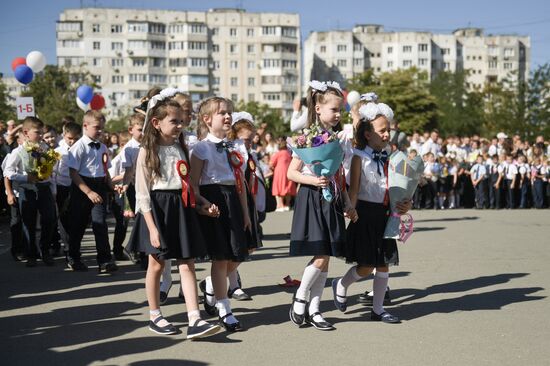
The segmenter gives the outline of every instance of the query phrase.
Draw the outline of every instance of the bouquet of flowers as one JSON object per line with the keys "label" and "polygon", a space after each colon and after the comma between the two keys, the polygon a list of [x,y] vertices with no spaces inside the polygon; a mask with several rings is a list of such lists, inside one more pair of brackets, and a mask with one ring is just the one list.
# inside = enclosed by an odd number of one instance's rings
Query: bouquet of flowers
{"label": "bouquet of flowers", "polygon": [[384,238],[391,239],[397,239],[404,242],[413,234],[413,218],[409,213],[402,215],[398,214],[396,210],[396,203],[405,200],[411,199],[417,187],[424,169],[424,164],[421,158],[418,156],[411,160],[401,151],[396,151],[389,157],[388,178],[388,184],[391,213],[386,226],[384,234]]}
{"label": "bouquet of flowers", "polygon": [[[334,132],[323,129],[319,124],[315,124],[307,128],[303,129],[300,134],[293,136],[289,144],[291,148],[312,171],[316,176],[334,177],[341,165],[344,155],[337,136]],[[329,187],[326,187],[322,189],[323,197],[326,201],[331,202],[334,197]],[[338,185],[333,177],[332,181],[336,192],[338,188]]]}
{"label": "bouquet of flowers", "polygon": [[28,142],[28,141],[24,143],[23,147],[26,154],[23,154],[22,158],[25,171],[30,174],[35,174],[38,178],[39,182],[48,179],[52,173],[55,165],[60,158],[60,154],[43,144]]}

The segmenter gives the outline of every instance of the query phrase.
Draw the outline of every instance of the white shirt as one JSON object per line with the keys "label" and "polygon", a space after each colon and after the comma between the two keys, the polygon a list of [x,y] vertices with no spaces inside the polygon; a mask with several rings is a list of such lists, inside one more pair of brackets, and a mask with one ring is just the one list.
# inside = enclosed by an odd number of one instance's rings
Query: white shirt
{"label": "white shirt", "polygon": [[136,212],[147,212],[151,211],[151,203],[150,192],[154,190],[178,190],[182,188],[181,179],[177,171],[177,163],[181,160],[187,161],[181,145],[177,142],[172,145],[164,146],[159,144],[159,153],[160,169],[161,177],[157,176],[146,167],[146,150],[143,148],[140,149],[136,163]]}
{"label": "white shirt", "polygon": [[520,164],[518,168],[519,174],[524,175],[527,177],[531,176],[530,175],[530,168],[529,164],[525,163],[521,164]]}
{"label": "white shirt", "polygon": [[350,184],[350,176],[351,162],[354,154],[353,141],[353,132],[350,134],[345,131],[341,131],[339,134],[340,144],[344,152],[343,166],[347,184]]}
{"label": "white shirt", "polygon": [[[36,185],[32,183],[28,183],[28,174],[24,166],[24,156],[29,156],[28,152],[24,150],[24,146],[21,145],[16,148],[8,155],[6,159],[4,172],[4,176],[11,180],[15,186],[27,189],[36,189]],[[51,178],[49,178],[39,182],[42,183],[51,183]]]}
{"label": "white shirt", "polygon": [[184,140],[186,145],[190,153],[190,155],[194,147],[198,142],[199,141],[197,136],[193,133],[188,131],[184,131]]}
{"label": "white shirt", "polygon": [[432,152],[433,155],[437,157],[439,153],[441,148],[440,145],[435,142],[434,142],[430,137],[422,146],[421,156],[423,156],[429,152]]}
{"label": "white shirt", "polygon": [[[193,149],[192,155],[203,161],[203,166],[200,181],[200,185],[216,184],[231,185],[235,185],[235,178],[232,167],[229,162],[226,151],[217,152],[216,143],[227,140],[218,138],[209,133],[204,140],[197,142]],[[241,139],[233,141],[234,146],[232,149],[241,154],[245,163],[248,159],[248,154]],[[244,162],[241,168],[243,172],[246,168]]]}
{"label": "white shirt", "polygon": [[54,169],[54,180],[57,185],[61,185],[66,187],[71,185],[72,181],[70,177],[69,170],[68,161],[69,155],[69,147],[63,140],[64,144],[59,143],[59,146],[54,150],[60,154],[60,159],[57,163]]}
{"label": "white shirt", "polygon": [[473,165],[470,171],[471,175],[474,179],[475,180],[477,180],[481,178],[484,178],[487,172],[486,168],[483,164],[479,164],[477,163]]}
{"label": "white shirt", "polygon": [[109,174],[112,178],[117,176],[123,174],[125,170],[123,166],[123,155],[124,157],[123,151],[122,151],[113,158],[111,162],[111,167],[107,170],[109,170]]}
{"label": "white shirt", "polygon": [[291,131],[297,131],[302,129],[306,127],[307,122],[308,110],[307,108],[304,108],[302,113],[299,112],[301,111],[293,111],[290,124]]}
{"label": "white shirt", "polygon": [[518,173],[518,169],[516,165],[513,163],[511,164],[506,164],[505,169],[506,179],[509,180],[513,180],[517,174]]}
{"label": "white shirt", "polygon": [[361,158],[361,173],[358,197],[359,200],[376,203],[383,203],[386,192],[386,181],[387,179],[384,173],[384,169],[380,168],[380,175],[378,172],[378,163],[372,160],[373,149],[368,146],[363,150],[354,149],[354,154]]}
{"label": "white shirt", "polygon": [[494,155],[498,154],[498,146],[496,145],[491,145],[488,150],[488,155],[492,157]]}
{"label": "white shirt", "polygon": [[121,156],[121,162],[122,168],[126,169],[135,166],[140,148],[140,142],[139,142],[133,138],[125,144],[121,152],[116,156]]}
{"label": "white shirt", "polygon": [[106,173],[103,164],[103,154],[106,154],[107,158],[107,170],[110,166],[109,152],[105,144],[101,143],[99,149],[92,148],[89,143],[94,142],[92,139],[85,135],[77,141],[70,149],[68,163],[69,168],[75,169],[81,176],[93,178],[105,177]]}
{"label": "white shirt", "polygon": [[[8,158],[9,157],[11,153],[8,153],[3,160],[1,164],[1,167],[2,171],[6,171],[5,170]],[[17,197],[19,197],[19,193],[17,189],[16,190],[12,184],[12,188],[13,194]],[[7,196],[7,191],[5,191],[6,193]]]}

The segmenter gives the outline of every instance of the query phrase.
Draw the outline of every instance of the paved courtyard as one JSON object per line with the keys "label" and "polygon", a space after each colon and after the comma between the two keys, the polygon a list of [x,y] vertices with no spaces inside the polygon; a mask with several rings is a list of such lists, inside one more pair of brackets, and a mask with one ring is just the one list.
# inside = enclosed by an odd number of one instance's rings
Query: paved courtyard
{"label": "paved courtyard", "polygon": [[[331,299],[330,278],[344,274],[348,267],[342,260],[333,258],[321,309],[338,330],[324,333],[311,328],[298,329],[287,318],[293,290],[278,286],[287,274],[299,279],[307,258],[288,258],[288,237],[292,213],[270,214],[264,224],[264,247],[240,267],[244,287],[254,300],[249,302],[233,302],[233,311],[248,330],[234,334],[223,333],[197,342],[185,341],[186,323],[185,306],[177,297],[179,285],[173,287],[162,313],[184,332],[175,336],[159,336],[147,330],[147,308],[144,289],[144,272],[130,262],[120,262],[120,270],[113,275],[98,275],[95,265],[92,237],[88,231],[84,245],[86,263],[90,265],[90,272],[75,273],[65,270],[63,261],[58,259],[55,267],[25,268],[23,263],[15,263],[9,254],[9,231],[5,222],[0,228],[0,365],[159,365],[467,365],[550,365],[550,211],[521,210],[507,211],[454,210],[450,211],[413,211],[417,233],[405,244],[400,244],[401,265],[392,269],[390,283],[393,305],[387,309],[402,319],[402,324],[393,325],[370,322],[368,317],[370,309],[356,302],[356,295],[372,286],[370,279],[350,287],[348,311],[344,314],[335,310]],[[209,265],[198,264],[197,277],[204,278],[208,273]]]}

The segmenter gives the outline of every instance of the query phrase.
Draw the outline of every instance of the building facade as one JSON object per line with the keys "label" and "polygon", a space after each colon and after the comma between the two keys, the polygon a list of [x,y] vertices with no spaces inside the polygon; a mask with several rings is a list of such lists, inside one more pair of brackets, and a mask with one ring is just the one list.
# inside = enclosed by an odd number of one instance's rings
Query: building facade
{"label": "building facade", "polygon": [[259,101],[282,111],[284,117],[290,117],[292,110],[292,100],[300,94],[301,82],[300,22],[298,14],[270,13],[249,13],[239,9],[212,9],[206,12],[94,8],[66,9],[60,16],[57,25],[57,61],[59,66],[70,68],[84,68],[92,74],[99,85],[107,103],[107,110],[116,115],[121,115],[134,105],[153,86],[182,88],[190,94],[194,102],[211,95],[220,95],[236,101]]}
{"label": "building facade", "polygon": [[344,85],[347,80],[371,68],[377,75],[384,72],[415,67],[426,72],[431,79],[441,70],[453,71],[468,70],[467,85],[472,88],[480,88],[487,82],[499,81],[505,78],[513,80],[524,80],[528,78],[530,59],[530,40],[529,36],[505,35],[484,35],[481,28],[469,28],[459,29],[450,34],[436,34],[428,32],[385,32],[382,25],[358,25],[350,31],[311,32],[304,43],[304,82],[313,79],[338,81]]}

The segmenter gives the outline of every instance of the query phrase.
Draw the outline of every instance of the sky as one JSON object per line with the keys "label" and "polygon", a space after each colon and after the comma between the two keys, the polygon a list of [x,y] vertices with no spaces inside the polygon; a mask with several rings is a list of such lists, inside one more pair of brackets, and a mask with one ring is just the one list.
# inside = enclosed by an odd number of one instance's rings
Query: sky
{"label": "sky", "polygon": [[37,50],[44,53],[49,63],[56,63],[56,41],[55,24],[61,12],[67,8],[94,7],[105,7],[151,9],[163,9],[205,11],[211,8],[228,7],[238,7],[250,12],[276,12],[299,13],[303,40],[310,32],[337,29],[350,29],[356,24],[374,23],[383,25],[386,30],[402,31],[409,30],[423,30],[438,33],[451,33],[453,29],[470,26],[484,28],[486,34],[510,34],[529,35],[531,39],[531,68],[550,62],[550,0],[462,0],[458,1],[432,0],[387,0],[383,1],[361,0],[316,1],[312,0],[230,0],[226,1],[166,0],[145,1],[141,0],[20,0],[3,2],[0,11],[0,72],[7,76],[13,76],[11,61],[18,56],[25,57],[30,51]]}

